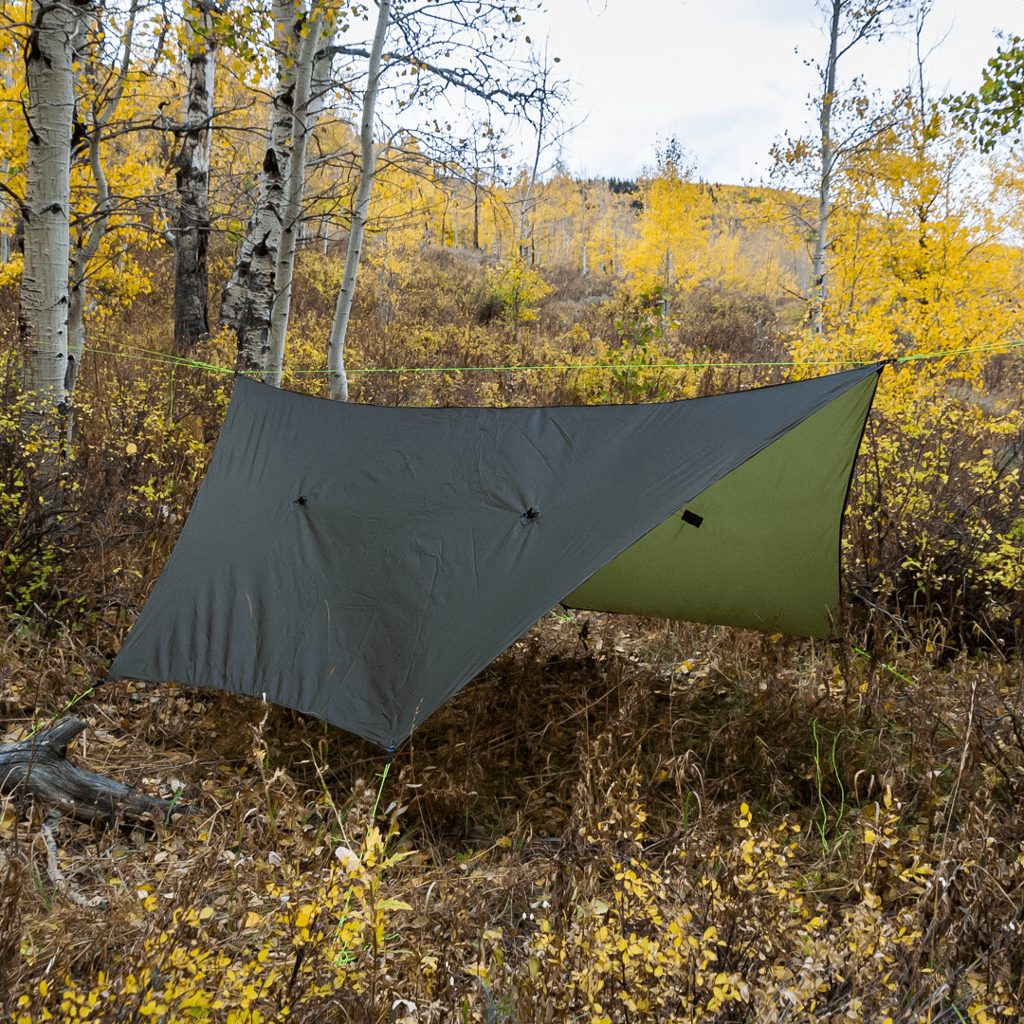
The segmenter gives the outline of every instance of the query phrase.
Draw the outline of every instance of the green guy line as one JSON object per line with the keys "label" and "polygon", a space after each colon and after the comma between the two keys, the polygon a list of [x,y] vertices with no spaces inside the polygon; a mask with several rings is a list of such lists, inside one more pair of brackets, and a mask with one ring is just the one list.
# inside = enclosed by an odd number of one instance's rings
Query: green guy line
{"label": "green guy line", "polygon": [[[879,660],[878,665],[891,674],[911,686],[917,685],[914,681],[891,666]],[[851,649],[862,656],[870,659],[872,657],[867,652],[858,647],[852,647]]]}
{"label": "green guy line", "polygon": [[[375,368],[346,368],[346,374],[409,374],[515,371],[521,372],[582,370],[661,371],[693,369],[816,366],[858,366],[883,361],[874,359],[850,359],[730,362],[702,361],[698,362],[558,364]],[[235,370],[196,360],[138,348],[142,355],[133,355],[127,352],[87,348],[88,352],[159,363],[175,367],[189,367],[226,375],[236,375]],[[1024,346],[1024,338],[1012,341],[963,349],[910,354],[893,358],[892,362],[900,363],[947,358],[963,355],[1007,351]],[[326,374],[328,370],[289,370],[287,374],[296,375]],[[261,376],[263,371],[246,371],[244,375]]]}

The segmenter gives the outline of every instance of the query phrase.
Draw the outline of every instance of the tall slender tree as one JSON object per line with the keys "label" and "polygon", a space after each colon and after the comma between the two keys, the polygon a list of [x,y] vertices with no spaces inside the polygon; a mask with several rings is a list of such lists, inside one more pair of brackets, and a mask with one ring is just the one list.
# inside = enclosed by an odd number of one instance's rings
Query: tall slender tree
{"label": "tall slender tree", "polygon": [[68,275],[70,248],[70,168],[74,102],[73,47],[83,7],[56,0],[34,0],[31,10],[31,22],[26,49],[28,148],[24,200],[21,212],[24,225],[24,260],[19,309],[22,343],[23,382],[27,398],[22,425],[47,441],[45,458],[52,467],[57,455],[57,443],[65,430],[68,407]]}
{"label": "tall slender tree", "polygon": [[[436,0],[424,5],[401,0],[376,0],[377,16],[371,46],[341,45],[336,50],[345,57],[366,59],[367,75],[363,95],[360,141],[361,157],[359,179],[352,206],[348,251],[329,344],[328,363],[331,397],[347,401],[348,385],[344,364],[344,350],[369,208],[376,157],[374,115],[385,72],[394,67],[403,73],[396,82],[398,107],[406,110],[421,102],[431,110],[428,124],[415,136],[420,140],[450,129],[436,118],[437,101],[449,88],[524,121],[549,125],[564,92],[564,84],[550,79],[546,60],[541,76],[536,61],[515,59],[514,52],[526,5],[497,0],[483,0],[470,6],[457,0]],[[384,49],[390,25],[397,45],[392,49]]]}
{"label": "tall slender tree", "polygon": [[383,46],[391,15],[391,0],[378,0],[378,15],[369,58],[366,86],[364,90],[360,128],[360,147],[361,155],[359,180],[351,211],[349,239],[342,282],[337,301],[328,348],[328,371],[331,399],[347,402],[349,390],[344,361],[344,348],[354,295],[376,164],[376,148],[373,135],[375,110],[380,81]]}
{"label": "tall slender tree", "polygon": [[[833,180],[844,155],[862,140],[857,130],[863,127],[863,119],[856,119],[853,134],[836,136],[836,114],[843,106],[843,94],[840,88],[839,65],[853,47],[862,42],[879,39],[888,32],[901,30],[912,18],[916,7],[930,0],[818,0],[819,11],[824,15],[828,50],[824,63],[816,65],[821,88],[813,100],[817,130],[814,140],[788,138],[773,147],[776,177],[784,179],[803,178],[809,161],[812,165],[816,202],[810,215],[801,210],[795,214],[803,224],[811,244],[812,287],[808,302],[808,322],[816,334],[823,329],[822,312],[827,299],[828,281],[827,255],[830,243],[830,221],[833,210]],[[848,107],[857,108],[860,100],[853,88]]]}
{"label": "tall slender tree", "polygon": [[[265,372],[269,362],[280,364],[281,359],[271,357],[272,351],[283,350],[283,338],[288,322],[287,308],[279,305],[274,339],[271,335],[272,310],[284,287],[290,290],[290,267],[295,255],[281,252],[282,232],[292,219],[295,234],[301,223],[308,140],[329,89],[332,54],[329,45],[335,14],[325,9],[296,10],[293,0],[275,0],[273,11],[277,74],[267,143],[250,224],[223,295],[220,320],[235,332],[237,347],[237,366],[240,371]],[[316,19],[325,30],[310,32]],[[290,215],[285,207],[290,204],[294,210]],[[282,257],[287,267],[277,266]]]}
{"label": "tall slender tree", "polygon": [[198,0],[185,6],[184,33],[187,85],[183,105],[183,127],[180,147],[174,161],[177,202],[177,220],[174,232],[175,256],[174,352],[186,356],[209,334],[209,291],[207,251],[210,231],[209,188],[217,41],[215,32],[214,9],[209,0]]}
{"label": "tall slender tree", "polygon": [[825,64],[819,69],[822,83],[818,111],[818,123],[820,131],[818,197],[816,223],[813,235],[812,268],[813,291],[810,309],[810,324],[817,333],[822,330],[822,311],[827,292],[827,274],[825,259],[829,238],[829,220],[832,212],[831,193],[836,161],[843,147],[837,147],[833,135],[833,110],[837,95],[837,70],[839,62],[854,46],[865,40],[881,38],[888,30],[904,27],[918,0],[820,0],[819,7],[827,14],[829,49]]}
{"label": "tall slender tree", "polygon": [[[267,380],[275,386],[280,387],[289,318],[295,257],[300,232],[303,226],[303,202],[307,147],[322,99],[315,94],[318,83],[317,54],[326,52],[323,46],[325,18],[323,12],[317,10],[304,26],[295,59],[296,67],[293,93],[289,155],[282,199],[280,242],[275,265],[273,298],[268,333]],[[330,59],[321,56],[321,65]]]}

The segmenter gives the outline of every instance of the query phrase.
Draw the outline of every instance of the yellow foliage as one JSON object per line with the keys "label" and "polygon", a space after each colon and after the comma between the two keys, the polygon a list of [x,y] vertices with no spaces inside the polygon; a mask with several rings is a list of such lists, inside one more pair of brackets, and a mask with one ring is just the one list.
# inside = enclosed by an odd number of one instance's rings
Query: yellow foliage
{"label": "yellow foliage", "polygon": [[709,187],[691,181],[677,173],[666,173],[645,182],[643,193],[643,210],[639,219],[637,239],[624,255],[621,265],[632,276],[637,288],[643,292],[660,288],[667,297],[677,288],[690,288],[706,277],[712,276],[710,264],[710,226],[713,213],[713,199]]}
{"label": "yellow foliage", "polygon": [[[872,144],[848,158],[843,175],[837,180],[824,334],[805,332],[794,337],[793,353],[807,375],[820,361],[841,362],[937,355],[941,358],[895,363],[883,373],[854,491],[852,569],[858,582],[877,604],[894,601],[901,615],[919,609],[945,619],[954,630],[991,627],[1007,594],[1021,593],[1021,554],[1016,532],[1022,516],[1018,470],[1012,446],[1024,423],[1020,409],[986,396],[985,373],[994,353],[1016,340],[1020,330],[1019,251],[1002,240],[1017,229],[1016,214],[997,201],[991,185],[978,185],[971,175],[967,140],[949,132],[937,111],[922,120],[911,101],[901,100],[899,128],[872,136]],[[982,595],[1001,595],[992,606]]]}
{"label": "yellow foliage", "polygon": [[532,321],[536,318],[535,304],[551,291],[537,270],[529,266],[521,254],[517,254],[498,267],[488,267],[486,283],[499,307],[499,315],[514,330],[520,323]]}

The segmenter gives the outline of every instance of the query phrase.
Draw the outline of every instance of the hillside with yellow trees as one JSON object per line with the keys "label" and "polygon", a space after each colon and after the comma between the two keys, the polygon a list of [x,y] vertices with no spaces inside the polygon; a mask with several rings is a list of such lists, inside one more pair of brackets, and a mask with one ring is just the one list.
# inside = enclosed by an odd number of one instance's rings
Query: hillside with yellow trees
{"label": "hillside with yellow trees", "polygon": [[[809,135],[782,138],[761,186],[702,182],[675,138],[637,180],[575,177],[549,158],[564,129],[567,85],[524,30],[523,4],[432,2],[104,5],[2,2],[0,25],[0,608],[7,626],[0,648],[0,1010],[10,1021],[417,1022],[865,1021],[991,1024],[1019,1019],[1024,999],[1024,634],[1022,296],[1021,40],[1005,37],[972,95],[942,99],[918,84],[891,97],[835,85],[835,45]],[[419,728],[392,756],[342,730],[266,702],[166,683],[103,682],[178,537],[211,460],[237,373],[334,400],[401,406],[535,406],[662,402],[779,383],[887,359],[854,472],[842,531],[842,612],[828,641],[556,607]],[[867,5],[831,0],[833,41],[867,35],[920,6],[903,0]],[[104,803],[49,797],[30,777],[80,766],[124,788]]]}

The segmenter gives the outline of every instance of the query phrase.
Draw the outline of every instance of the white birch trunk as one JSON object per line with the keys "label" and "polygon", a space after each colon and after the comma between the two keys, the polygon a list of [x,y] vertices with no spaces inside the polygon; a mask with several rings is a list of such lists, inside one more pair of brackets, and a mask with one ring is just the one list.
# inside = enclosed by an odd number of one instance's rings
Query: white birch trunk
{"label": "white birch trunk", "polygon": [[23,352],[23,382],[27,399],[21,422],[26,430],[36,432],[49,445],[36,461],[42,472],[55,464],[68,406],[67,378],[68,372],[68,283],[70,232],[70,167],[73,103],[72,41],[77,15],[72,5],[38,0],[32,4],[32,24],[26,51],[28,142],[25,199],[22,214],[24,221],[24,265],[19,303]]}
{"label": "white birch trunk", "polygon": [[[13,231],[8,230],[8,210],[12,219],[16,218],[19,214],[17,205],[10,196],[5,193],[0,196],[0,264],[7,264],[11,258],[11,244]],[[13,66],[9,60],[4,60],[0,66],[0,80],[8,92],[12,89],[14,81]],[[11,166],[9,158],[5,156],[0,162],[0,177],[5,181],[9,180]]]}
{"label": "white birch trunk", "polygon": [[532,198],[538,176],[541,157],[545,147],[544,137],[548,127],[548,96],[546,88],[546,70],[543,76],[544,87],[541,91],[536,123],[536,144],[533,161],[526,191],[520,202],[520,210],[518,251],[521,258],[525,255],[524,251],[527,233],[527,218],[533,207]]}
{"label": "white birch trunk", "polygon": [[[330,75],[329,41],[317,34],[318,44],[313,55],[301,56],[303,40],[297,30],[301,25],[292,0],[274,0],[276,46],[278,55],[278,80],[273,103],[269,142],[262,167],[257,200],[250,225],[222,299],[221,320],[237,334],[237,370],[264,373],[275,363],[274,348],[279,343],[282,351],[276,362],[283,361],[284,335],[287,329],[287,313],[275,330],[284,330],[279,339],[272,341],[272,310],[286,280],[280,276],[282,230],[288,221],[286,204],[297,186],[300,205],[304,191],[305,159],[295,161],[295,147],[300,134],[304,153],[308,132],[312,130],[323,106]],[[304,106],[297,96],[298,92],[308,97]],[[289,270],[286,285],[290,288],[291,274]]]}
{"label": "white birch trunk", "polygon": [[474,250],[480,250],[479,237],[479,218],[480,200],[479,171],[474,168],[473,183],[473,223],[472,246]]}
{"label": "white birch trunk", "polygon": [[[109,190],[100,157],[100,140],[98,127],[90,140],[89,152],[97,193],[96,211],[98,215],[82,245],[75,248],[71,261],[71,278],[68,329],[68,369],[66,377],[67,398],[69,406],[72,399],[84,348],[85,332],[84,315],[88,297],[87,278],[89,264],[98,249],[109,219]],[[70,439],[72,429],[72,414],[69,407],[67,430]]]}
{"label": "white birch trunk", "polygon": [[587,198],[585,185],[581,190],[581,268],[582,276],[586,277],[588,273],[587,250],[587,235],[586,204]]}
{"label": "white birch trunk", "polygon": [[198,39],[186,20],[188,85],[183,110],[184,135],[176,161],[176,182],[178,213],[175,235],[175,279],[174,352],[179,355],[188,355],[209,334],[207,249],[210,228],[209,211],[209,182],[215,73],[215,43],[213,39],[213,20],[206,6],[187,9],[187,15],[196,19],[204,31]]}
{"label": "white birch trunk", "polygon": [[315,87],[314,64],[317,51],[323,40],[323,15],[317,13],[309,27],[306,37],[301,39],[295,62],[294,91],[291,122],[291,152],[285,180],[280,241],[274,273],[273,300],[267,338],[268,349],[266,381],[280,388],[293,280],[295,255],[301,227],[307,144],[322,102],[320,96],[312,103]]}
{"label": "white birch trunk", "polygon": [[378,15],[369,63],[367,83],[364,94],[360,136],[361,148],[361,162],[359,182],[352,211],[348,246],[342,284],[337,301],[328,352],[328,371],[331,399],[348,401],[348,383],[344,365],[344,347],[354,294],[375,169],[376,153],[373,137],[373,121],[380,74],[381,55],[390,17],[391,0],[378,0]]}
{"label": "white birch trunk", "polygon": [[273,7],[278,73],[271,117],[269,140],[261,171],[255,209],[232,274],[224,289],[221,308],[221,321],[235,330],[237,345],[237,368],[240,372],[265,371],[269,352],[268,335],[275,288],[274,276],[282,228],[285,184],[291,153],[292,114],[294,103],[297,40],[294,28],[295,8],[291,0],[275,0]]}

